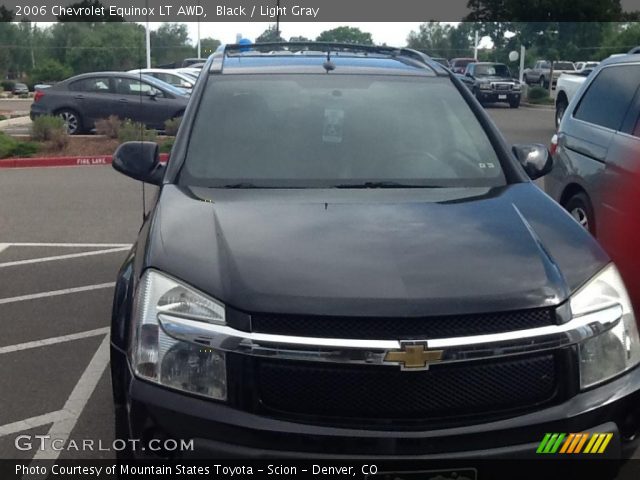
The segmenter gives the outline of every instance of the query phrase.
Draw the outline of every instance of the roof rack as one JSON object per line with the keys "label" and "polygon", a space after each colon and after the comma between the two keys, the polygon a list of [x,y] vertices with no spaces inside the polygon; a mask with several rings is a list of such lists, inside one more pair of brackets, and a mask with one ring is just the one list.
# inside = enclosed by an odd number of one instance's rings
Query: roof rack
{"label": "roof rack", "polygon": [[214,55],[214,59],[219,59],[212,64],[212,71],[222,74],[225,59],[234,56],[277,56],[280,51],[284,55],[291,55],[291,52],[302,52],[309,51],[311,55],[317,52],[318,56],[330,56],[344,54],[371,56],[378,58],[391,58],[424,68],[429,67],[438,75],[447,74],[444,68],[424,53],[413,49],[382,46],[367,45],[333,42],[264,42],[266,43],[243,44],[227,44]]}

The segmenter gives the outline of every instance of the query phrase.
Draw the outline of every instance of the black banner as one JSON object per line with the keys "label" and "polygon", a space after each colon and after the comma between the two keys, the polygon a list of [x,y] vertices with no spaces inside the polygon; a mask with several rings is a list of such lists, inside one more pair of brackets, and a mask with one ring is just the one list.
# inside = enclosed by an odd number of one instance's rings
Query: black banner
{"label": "black banner", "polygon": [[19,21],[28,20],[38,22],[67,21],[77,22],[88,21],[216,22],[290,22],[318,21],[323,22],[381,21],[387,22],[446,21],[509,21],[528,22],[575,21],[585,22],[604,21],[627,21],[640,19],[640,0],[539,0],[532,2],[517,0],[458,0],[436,1],[414,0],[375,1],[365,0],[145,0],[0,0],[0,19],[4,21]]}
{"label": "black banner", "polygon": [[135,461],[127,462],[112,460],[60,460],[54,461],[0,460],[0,479],[5,480],[57,479],[61,480],[158,478],[163,479],[190,478],[241,479],[324,479],[391,480],[542,480],[604,480],[608,479],[633,480],[640,478],[640,460],[632,460],[622,463],[613,460],[579,459],[558,456],[551,459],[547,457],[536,460],[433,460],[429,461],[371,460],[352,461],[348,460],[319,460],[315,461],[277,460],[213,460],[207,461],[197,460]]}

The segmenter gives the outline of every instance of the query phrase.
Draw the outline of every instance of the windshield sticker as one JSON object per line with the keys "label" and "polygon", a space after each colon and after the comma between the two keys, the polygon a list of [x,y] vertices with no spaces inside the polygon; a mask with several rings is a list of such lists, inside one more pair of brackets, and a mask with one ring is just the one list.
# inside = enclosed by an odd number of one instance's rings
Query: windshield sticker
{"label": "windshield sticker", "polygon": [[324,114],[324,120],[322,137],[324,142],[333,143],[341,143],[343,136],[344,116],[344,111],[339,109],[325,109]]}

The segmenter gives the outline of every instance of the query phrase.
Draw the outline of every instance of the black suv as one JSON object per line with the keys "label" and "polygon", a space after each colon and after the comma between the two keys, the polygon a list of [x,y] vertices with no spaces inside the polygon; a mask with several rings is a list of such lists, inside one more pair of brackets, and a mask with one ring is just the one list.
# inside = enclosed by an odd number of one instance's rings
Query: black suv
{"label": "black suv", "polygon": [[195,87],[167,165],[159,164],[157,144],[124,143],[115,154],[113,167],[129,176],[159,186],[156,199],[118,276],[113,309],[111,364],[118,437],[192,439],[198,456],[313,457],[392,456],[434,458],[533,456],[546,432],[612,432],[606,454],[619,457],[640,429],[640,344],[635,318],[619,273],[593,238],[557,204],[531,182],[552,168],[546,148],[537,145],[508,147],[478,102],[454,74],[418,51],[386,47],[293,44],[229,45],[208,60]]}
{"label": "black suv", "polygon": [[484,62],[467,64],[464,74],[460,76],[460,80],[468,86],[481,104],[488,103],[504,102],[509,103],[511,108],[519,108],[521,97],[521,86],[519,81],[513,77],[509,69],[505,64]]}

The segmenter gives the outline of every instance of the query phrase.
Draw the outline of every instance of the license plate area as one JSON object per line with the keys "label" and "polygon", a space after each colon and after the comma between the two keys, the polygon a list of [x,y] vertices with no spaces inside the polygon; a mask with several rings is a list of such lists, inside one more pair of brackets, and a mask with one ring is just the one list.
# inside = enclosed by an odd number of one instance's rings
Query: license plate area
{"label": "license plate area", "polygon": [[501,94],[499,95],[498,96],[499,100],[503,100],[507,99],[507,95],[505,94]]}

